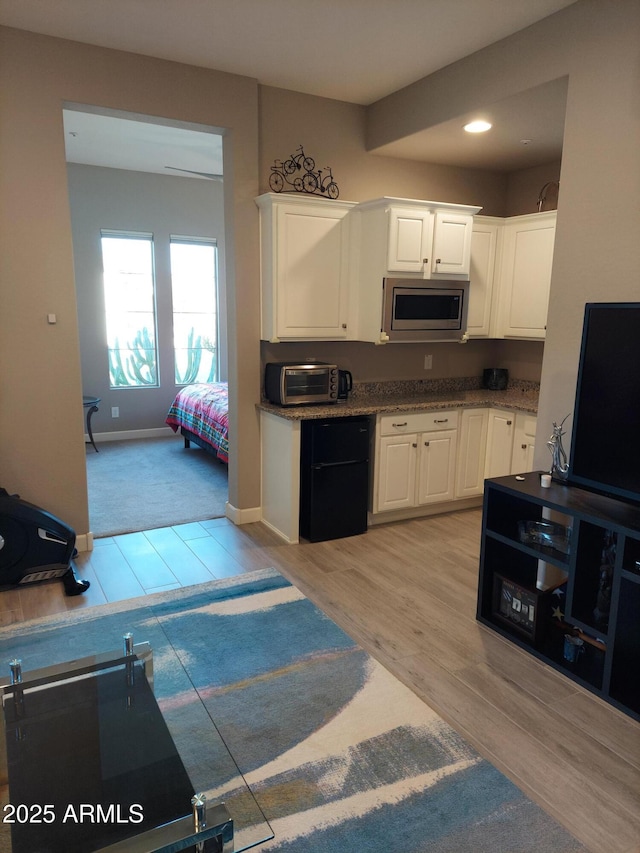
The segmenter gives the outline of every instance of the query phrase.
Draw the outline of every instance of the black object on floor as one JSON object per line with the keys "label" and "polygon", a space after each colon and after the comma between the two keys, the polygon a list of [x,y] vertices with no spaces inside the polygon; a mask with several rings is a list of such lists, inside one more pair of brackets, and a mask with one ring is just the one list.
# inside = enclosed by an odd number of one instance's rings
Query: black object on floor
{"label": "black object on floor", "polygon": [[365,417],[343,417],[303,421],[302,428],[300,510],[300,536],[313,542],[345,537],[363,533],[367,528],[367,514],[369,483],[369,419]]}
{"label": "black object on floor", "polygon": [[89,587],[89,582],[78,579],[70,561],[77,553],[75,546],[76,535],[73,529],[58,518],[39,507],[21,499],[18,495],[11,495],[4,489],[0,489],[0,585],[24,585],[57,578],[62,579],[67,595],[77,595]]}

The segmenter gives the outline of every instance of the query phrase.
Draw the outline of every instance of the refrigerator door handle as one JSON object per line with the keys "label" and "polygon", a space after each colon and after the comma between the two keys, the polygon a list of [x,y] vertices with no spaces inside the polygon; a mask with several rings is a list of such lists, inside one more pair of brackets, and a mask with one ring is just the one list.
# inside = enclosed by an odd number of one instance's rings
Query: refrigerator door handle
{"label": "refrigerator door handle", "polygon": [[311,468],[315,470],[319,470],[325,468],[339,467],[347,465],[365,463],[369,462],[368,458],[359,458],[357,459],[347,460],[331,463],[320,463],[312,464]]}

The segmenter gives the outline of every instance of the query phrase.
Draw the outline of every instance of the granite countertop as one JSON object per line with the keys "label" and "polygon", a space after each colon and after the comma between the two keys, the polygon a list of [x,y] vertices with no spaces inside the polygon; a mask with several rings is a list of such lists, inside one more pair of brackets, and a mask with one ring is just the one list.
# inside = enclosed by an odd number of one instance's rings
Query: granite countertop
{"label": "granite countertop", "polygon": [[461,408],[475,408],[492,407],[537,414],[539,383],[515,380],[503,391],[493,391],[481,387],[478,378],[457,380],[448,380],[371,383],[354,384],[354,391],[348,400],[326,405],[321,404],[286,407],[277,406],[264,401],[258,404],[258,409],[289,420],[303,420],[362,415],[372,415],[405,411],[428,411]]}

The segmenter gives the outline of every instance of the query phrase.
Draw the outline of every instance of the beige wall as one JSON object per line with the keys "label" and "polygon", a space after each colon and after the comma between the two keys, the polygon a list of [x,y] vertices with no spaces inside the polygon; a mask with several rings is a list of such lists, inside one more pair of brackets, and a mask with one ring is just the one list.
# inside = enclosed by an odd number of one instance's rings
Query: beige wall
{"label": "beige wall", "polygon": [[504,173],[449,167],[382,156],[367,151],[365,143],[365,107],[323,98],[303,95],[285,90],[260,86],[260,192],[268,192],[269,169],[276,159],[284,160],[303,143],[306,153],[315,159],[317,168],[330,166],[340,190],[340,199],[358,202],[385,196],[424,199],[482,206],[484,214],[505,215],[508,179]]}
{"label": "beige wall", "polygon": [[544,440],[554,420],[559,421],[573,409],[580,339],[585,301],[640,301],[640,206],[640,4],[635,0],[581,0],[557,14],[375,104],[368,112],[368,145],[373,148],[456,115],[479,103],[491,102],[558,77],[569,76],[554,261],[539,410],[539,437],[535,458],[536,466],[547,467],[549,459]]}
{"label": "beige wall", "polygon": [[[0,27],[0,114],[0,194],[3,203],[0,221],[0,365],[0,485],[59,516],[80,533],[89,531],[82,417],[79,347],[62,116],[65,101],[225,128],[225,216],[230,225],[226,232],[230,338],[229,376],[240,390],[231,404],[231,417],[244,453],[233,455],[229,473],[230,501],[240,508],[259,505],[259,455],[258,426],[254,405],[259,396],[259,343],[257,211],[253,200],[258,191],[257,168],[258,161],[257,84],[250,79],[36,35]],[[47,325],[47,313],[56,313],[57,325]]]}

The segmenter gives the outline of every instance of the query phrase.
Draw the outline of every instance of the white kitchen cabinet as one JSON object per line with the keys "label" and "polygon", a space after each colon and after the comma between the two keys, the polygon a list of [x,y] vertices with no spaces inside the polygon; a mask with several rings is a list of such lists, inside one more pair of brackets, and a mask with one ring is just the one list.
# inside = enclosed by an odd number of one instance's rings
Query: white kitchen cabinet
{"label": "white kitchen cabinet", "polygon": [[376,458],[373,492],[373,511],[378,513],[415,507],[431,503],[453,500],[455,491],[455,476],[458,411],[441,412],[401,413],[379,416],[377,425]]}
{"label": "white kitchen cabinet", "polygon": [[378,467],[377,483],[375,487],[377,495],[375,511],[380,512],[411,507],[415,506],[415,491],[417,460],[417,433],[397,436],[389,435],[380,437],[377,451]]}
{"label": "white kitchen cabinet", "polygon": [[474,216],[471,244],[470,265],[469,305],[467,323],[467,333],[470,338],[487,338],[493,336],[495,323],[494,319],[497,290],[496,278],[499,271],[500,253],[505,219],[496,217]]}
{"label": "white kitchen cabinet", "polygon": [[515,425],[513,443],[511,466],[511,474],[517,474],[527,472],[534,471],[533,460],[535,445],[537,420],[536,416],[531,414],[519,412],[515,416]]}
{"label": "white kitchen cabinet", "polygon": [[509,218],[504,222],[503,241],[498,300],[497,327],[497,337],[529,338],[540,339],[545,338],[555,236],[556,211],[545,212]]}
{"label": "white kitchen cabinet", "polygon": [[505,476],[511,473],[511,465],[514,435],[515,431],[515,412],[498,409],[489,409],[488,420],[485,471],[485,478]]}
{"label": "white kitchen cabinet", "polygon": [[460,422],[457,465],[456,470],[456,480],[455,497],[464,498],[482,495],[484,488],[485,466],[489,411],[486,407],[476,409],[466,409],[462,411]]}
{"label": "white kitchen cabinet", "polygon": [[383,342],[381,331],[383,291],[382,278],[389,277],[444,280],[467,280],[469,276],[473,215],[481,208],[455,204],[384,197],[358,204],[354,211],[353,233],[357,242],[354,261],[355,279],[352,313],[357,325],[357,332],[348,338],[377,343]]}
{"label": "white kitchen cabinet", "polygon": [[267,193],[255,200],[260,210],[261,274],[261,338],[272,342],[303,340],[344,340],[348,338],[351,242],[349,213],[354,203],[302,196]]}
{"label": "white kitchen cabinet", "polygon": [[422,273],[425,268],[425,262],[430,260],[434,229],[434,213],[430,209],[389,206],[388,211],[388,247],[386,268],[385,272],[392,273]]}
{"label": "white kitchen cabinet", "polygon": [[445,431],[420,433],[418,437],[418,477],[416,501],[417,505],[453,500],[455,496],[455,476],[457,431],[453,429]]}
{"label": "white kitchen cabinet", "polygon": [[427,279],[468,279],[469,275],[471,240],[473,216],[481,208],[446,203],[416,200],[396,199],[386,197],[358,205],[363,217],[363,248],[365,252],[374,250],[370,238],[376,239],[380,229],[375,227],[376,219],[384,223],[386,254],[379,269],[380,275],[405,273]]}

